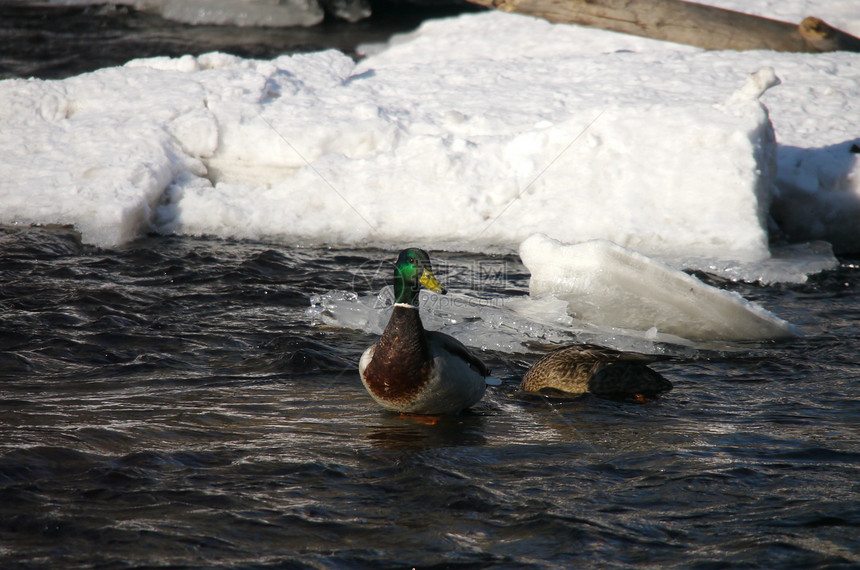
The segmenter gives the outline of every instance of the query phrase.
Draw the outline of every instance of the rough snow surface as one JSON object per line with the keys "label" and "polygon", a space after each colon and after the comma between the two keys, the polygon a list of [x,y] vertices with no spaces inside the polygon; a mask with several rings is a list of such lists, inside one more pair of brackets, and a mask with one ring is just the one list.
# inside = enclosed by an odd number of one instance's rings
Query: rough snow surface
{"label": "rough snow surface", "polygon": [[[9,80],[0,83],[0,223],[73,223],[87,242],[110,247],[151,231],[308,243],[377,244],[398,247],[406,241],[430,248],[511,250],[537,231],[568,243],[602,238],[670,263],[680,259],[702,267],[749,268],[774,259],[768,238],[829,241],[836,251],[859,251],[860,186],[854,145],[860,121],[860,62],[854,54],[801,55],[766,52],[714,52],[494,12],[429,22],[357,64],[334,50],[257,62],[221,54],[140,60],[61,81]],[[798,267],[770,263],[766,281],[797,280]],[[833,263],[824,253],[807,268]]]}

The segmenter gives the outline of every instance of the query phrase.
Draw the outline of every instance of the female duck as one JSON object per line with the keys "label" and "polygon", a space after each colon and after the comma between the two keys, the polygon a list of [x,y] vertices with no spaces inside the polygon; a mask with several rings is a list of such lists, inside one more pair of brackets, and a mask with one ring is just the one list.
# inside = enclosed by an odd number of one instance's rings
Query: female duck
{"label": "female duck", "polygon": [[520,385],[521,391],[538,392],[546,388],[572,394],[592,393],[598,396],[615,399],[649,400],[672,389],[672,383],[646,365],[660,358],[636,353],[627,353],[591,344],[566,346],[552,351],[534,364],[526,373]]}
{"label": "female duck", "polygon": [[401,252],[395,265],[394,280],[395,304],[391,317],[379,341],[364,352],[360,360],[359,369],[363,384],[377,403],[389,410],[405,413],[426,414],[456,414],[478,402],[484,394],[488,370],[484,363],[472,354],[461,342],[443,333],[424,330],[419,314],[418,301],[421,284],[437,293],[446,294],[445,290],[433,276],[428,254],[421,249],[411,248]]}

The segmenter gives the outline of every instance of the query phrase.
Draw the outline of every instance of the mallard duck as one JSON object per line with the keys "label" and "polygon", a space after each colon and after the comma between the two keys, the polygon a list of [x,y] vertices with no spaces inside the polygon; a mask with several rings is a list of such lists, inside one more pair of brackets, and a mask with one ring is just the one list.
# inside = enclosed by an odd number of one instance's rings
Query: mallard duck
{"label": "mallard duck", "polygon": [[374,400],[386,409],[398,412],[431,415],[456,414],[478,402],[484,394],[487,384],[488,369],[484,363],[470,352],[461,342],[444,333],[424,330],[418,311],[419,293],[422,285],[435,292],[445,294],[445,290],[432,274],[429,256],[426,251],[416,248],[409,248],[400,253],[395,265],[394,278],[395,303],[391,317],[380,339],[363,353],[359,365],[362,382]]}
{"label": "mallard duck", "polygon": [[590,344],[564,346],[549,353],[535,363],[526,373],[520,385],[520,391],[538,392],[547,388],[573,394],[592,393],[596,395],[616,399],[650,399],[672,389],[672,383],[646,365],[661,358],[635,353],[629,353]]}

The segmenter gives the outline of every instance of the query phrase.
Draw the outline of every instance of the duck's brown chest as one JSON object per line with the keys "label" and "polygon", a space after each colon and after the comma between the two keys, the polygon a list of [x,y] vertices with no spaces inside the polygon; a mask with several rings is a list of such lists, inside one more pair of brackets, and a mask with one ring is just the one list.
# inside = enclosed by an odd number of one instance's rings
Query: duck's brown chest
{"label": "duck's brown chest", "polygon": [[364,371],[364,380],[369,390],[378,398],[392,402],[408,402],[415,398],[429,380],[433,368],[417,309],[396,307],[382,336],[375,346],[372,359]]}

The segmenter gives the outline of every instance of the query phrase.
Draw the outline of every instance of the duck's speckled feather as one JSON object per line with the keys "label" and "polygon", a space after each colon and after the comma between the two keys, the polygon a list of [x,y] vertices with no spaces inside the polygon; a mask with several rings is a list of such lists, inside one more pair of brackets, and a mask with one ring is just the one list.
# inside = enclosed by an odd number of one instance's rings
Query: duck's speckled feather
{"label": "duck's speckled feather", "polygon": [[594,394],[615,397],[622,397],[639,395],[649,397],[671,390],[673,384],[651,369],[646,364],[662,359],[660,357],[624,352],[595,345],[584,344],[567,346],[556,350],[543,357],[528,370],[519,386],[522,391],[535,392],[549,388],[567,393],[578,394],[589,392]]}

